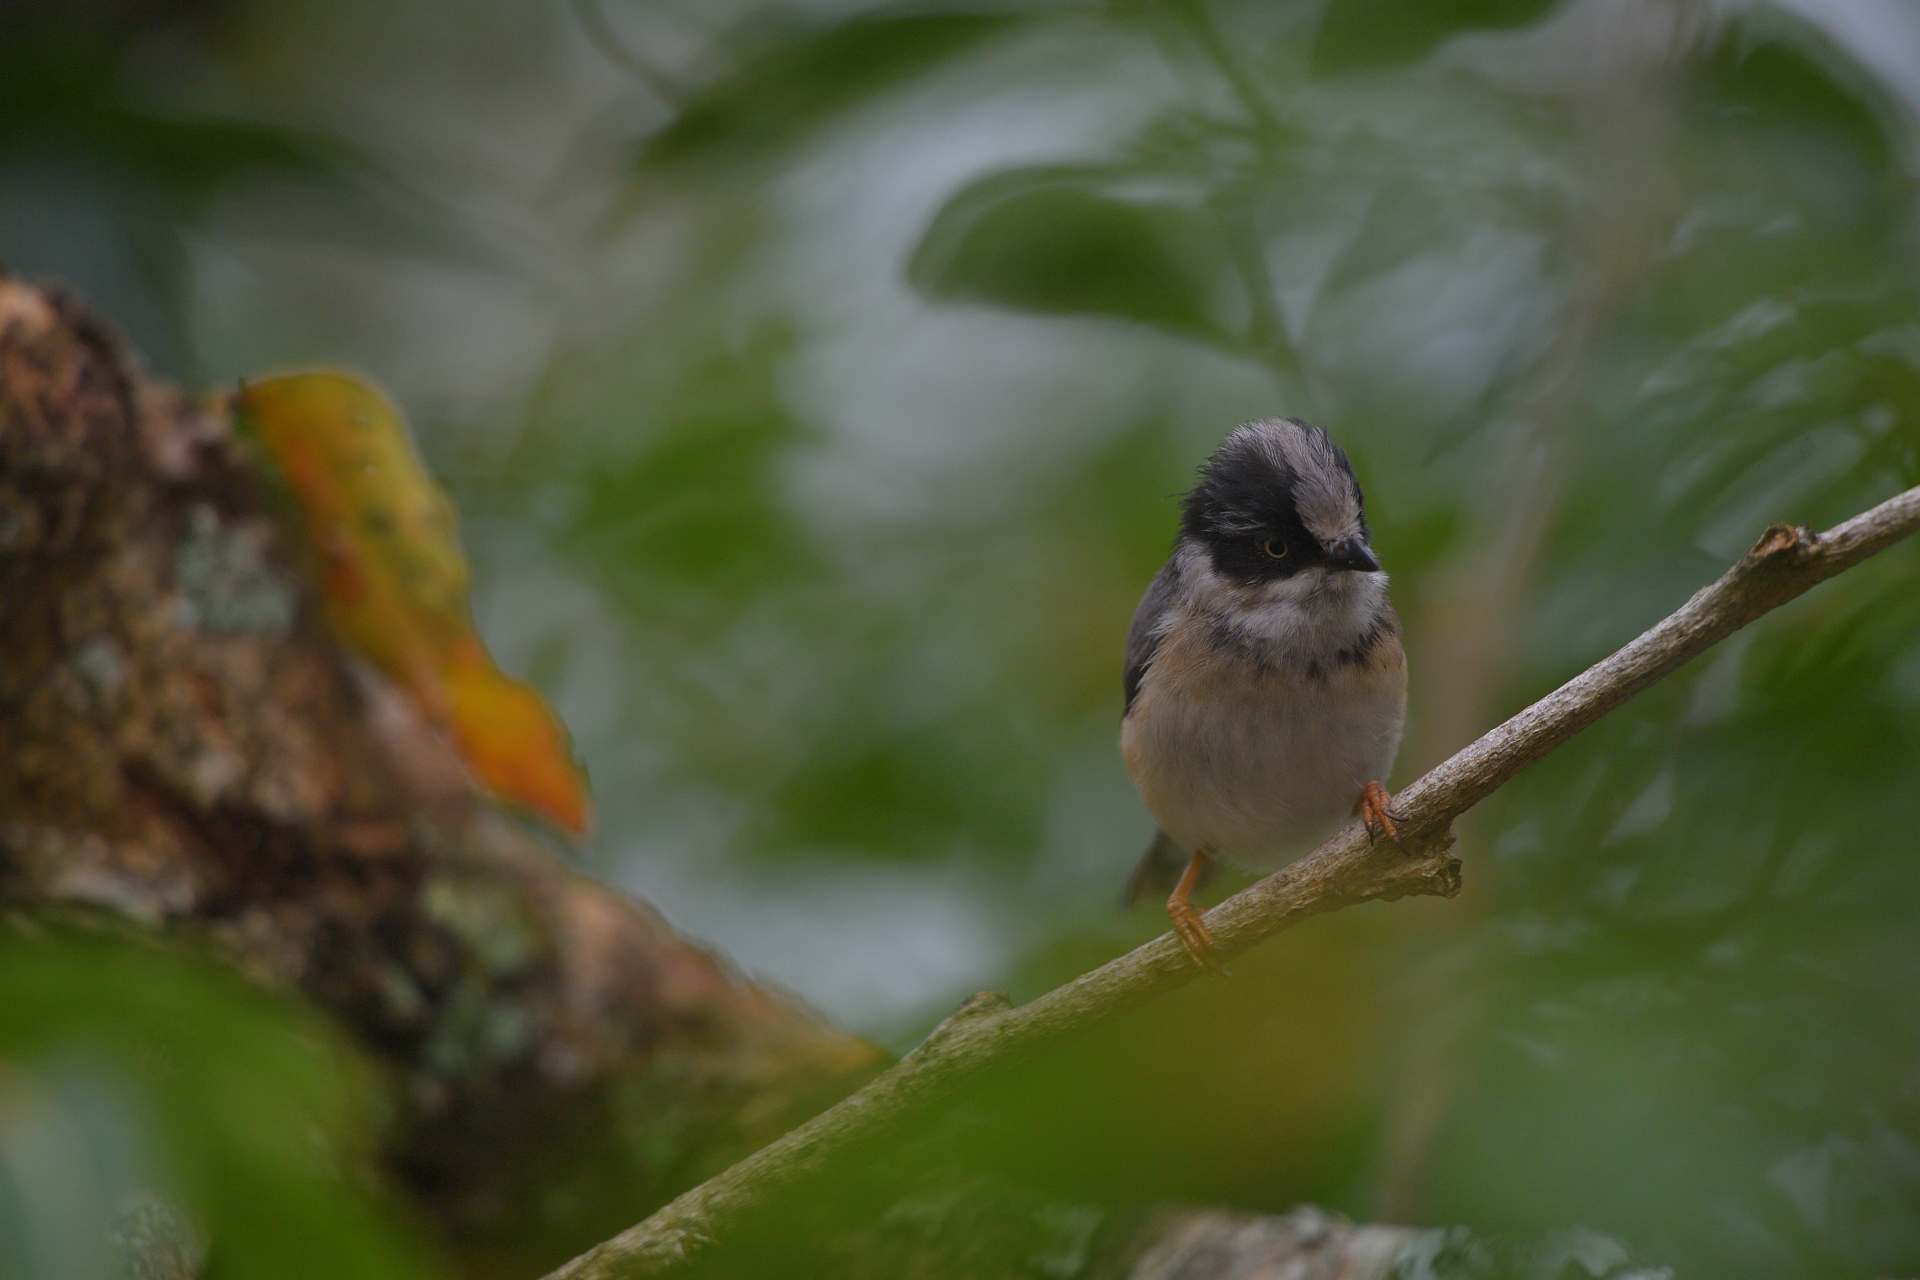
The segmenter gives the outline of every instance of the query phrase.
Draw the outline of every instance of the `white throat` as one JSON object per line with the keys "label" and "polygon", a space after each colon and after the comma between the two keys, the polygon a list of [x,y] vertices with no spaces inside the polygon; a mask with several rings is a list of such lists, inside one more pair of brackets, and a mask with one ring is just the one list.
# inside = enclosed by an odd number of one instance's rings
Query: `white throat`
{"label": "white throat", "polygon": [[1180,567],[1188,605],[1231,630],[1237,638],[1256,645],[1272,647],[1278,654],[1303,663],[1323,661],[1374,632],[1386,607],[1388,574],[1309,568],[1282,579],[1250,587],[1228,581],[1216,573],[1204,549],[1190,545],[1179,552]]}

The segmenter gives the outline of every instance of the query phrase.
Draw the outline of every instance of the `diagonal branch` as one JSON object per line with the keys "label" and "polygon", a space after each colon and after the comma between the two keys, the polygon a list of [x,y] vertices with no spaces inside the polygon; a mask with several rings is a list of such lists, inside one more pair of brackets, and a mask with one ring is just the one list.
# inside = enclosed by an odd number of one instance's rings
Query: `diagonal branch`
{"label": "diagonal branch", "polygon": [[[1639,637],[1462,749],[1398,794],[1405,848],[1371,847],[1356,823],[1305,857],[1224,902],[1206,916],[1221,953],[1234,954],[1309,916],[1370,900],[1425,894],[1451,896],[1460,887],[1459,862],[1449,855],[1451,822],[1520,772],[1636,693],[1676,670],[1758,617],[1920,529],[1920,487],[1915,487],[1825,532],[1776,524],[1726,573]],[[667,1275],[691,1266],[755,1218],[755,1213],[841,1158],[927,1114],[983,1077],[1189,982],[1197,974],[1168,933],[1016,1009],[999,997],[975,996],[900,1063],[850,1097],[558,1270],[547,1280],[604,1280]]]}

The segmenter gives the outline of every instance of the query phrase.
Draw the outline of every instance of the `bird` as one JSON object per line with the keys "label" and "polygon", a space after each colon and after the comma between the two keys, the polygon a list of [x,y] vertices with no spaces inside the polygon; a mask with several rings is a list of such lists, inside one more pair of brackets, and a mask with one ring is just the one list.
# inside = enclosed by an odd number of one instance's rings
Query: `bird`
{"label": "bird", "polygon": [[1240,424],[1214,449],[1181,501],[1179,528],[1171,553],[1136,607],[1125,643],[1121,751],[1125,766],[1159,829],[1127,882],[1127,901],[1163,890],[1174,931],[1196,966],[1222,973],[1213,937],[1189,899],[1220,860],[1254,872],[1272,871],[1300,857],[1357,814],[1372,839],[1399,839],[1386,781],[1398,751],[1405,719],[1407,667],[1397,616],[1387,596],[1388,578],[1370,544],[1362,493],[1346,453],[1321,428],[1295,418],[1262,418]]}

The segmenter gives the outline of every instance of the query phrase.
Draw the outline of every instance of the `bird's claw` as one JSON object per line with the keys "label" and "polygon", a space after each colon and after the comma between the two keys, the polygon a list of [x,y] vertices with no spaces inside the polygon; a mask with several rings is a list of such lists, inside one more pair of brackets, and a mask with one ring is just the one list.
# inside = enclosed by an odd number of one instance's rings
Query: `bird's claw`
{"label": "bird's claw", "polygon": [[1227,976],[1227,971],[1219,960],[1216,945],[1198,911],[1187,902],[1169,901],[1167,908],[1174,932],[1196,966],[1218,976]]}
{"label": "bird's claw", "polygon": [[1376,842],[1383,837],[1398,845],[1400,841],[1397,823],[1405,819],[1390,808],[1391,796],[1378,781],[1370,781],[1365,785],[1355,807],[1371,840]]}

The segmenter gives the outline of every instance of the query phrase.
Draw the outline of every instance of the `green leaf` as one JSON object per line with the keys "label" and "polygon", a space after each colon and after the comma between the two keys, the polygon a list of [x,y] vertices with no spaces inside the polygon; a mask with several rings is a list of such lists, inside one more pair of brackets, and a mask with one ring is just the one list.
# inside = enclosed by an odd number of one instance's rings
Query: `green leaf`
{"label": "green leaf", "polygon": [[1447,39],[1471,30],[1509,28],[1527,25],[1554,8],[1554,0],[1331,0],[1322,18],[1311,53],[1311,66],[1318,71],[1376,70],[1405,65],[1419,60]]}
{"label": "green leaf", "polygon": [[992,174],[961,189],[939,210],[911,256],[907,274],[913,286],[931,299],[979,301],[1039,313],[1108,315],[1190,335],[1225,339],[1221,302],[1237,289],[1218,225],[1193,203],[1158,196],[1121,194],[1106,169],[1061,166],[1015,169]]}

